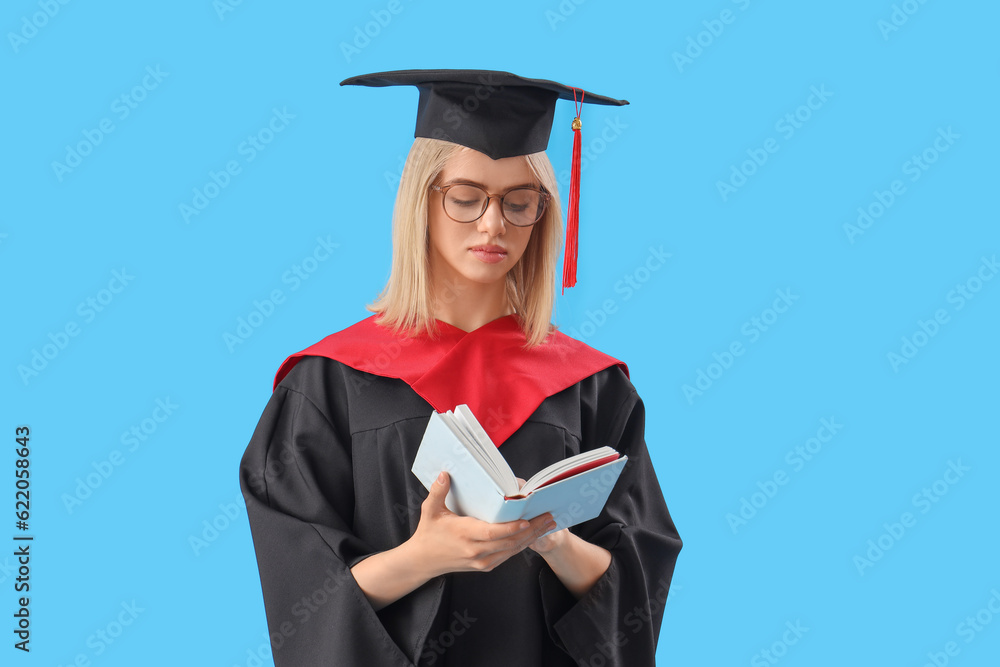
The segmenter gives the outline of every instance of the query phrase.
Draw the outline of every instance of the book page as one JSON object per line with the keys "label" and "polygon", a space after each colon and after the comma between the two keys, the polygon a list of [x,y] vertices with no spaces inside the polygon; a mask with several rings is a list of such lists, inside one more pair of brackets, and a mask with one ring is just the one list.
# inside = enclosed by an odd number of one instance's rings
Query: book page
{"label": "book page", "polygon": [[487,450],[478,443],[467,427],[463,428],[463,424],[457,420],[455,414],[451,411],[438,414],[442,422],[468,452],[482,469],[490,476],[503,492],[504,488],[502,472],[497,470],[495,462],[488,457]]}
{"label": "book page", "polygon": [[454,413],[449,412],[456,422],[461,423],[460,429],[471,434],[476,447],[482,456],[490,462],[483,466],[497,482],[505,495],[510,495],[518,493],[518,485],[516,477],[494,443],[482,427],[467,404],[457,405]]}
{"label": "book page", "polygon": [[618,458],[619,454],[615,449],[606,446],[578,454],[565,460],[553,463],[531,477],[520,490],[520,495],[526,495],[563,475],[567,472],[579,467],[578,473]]}

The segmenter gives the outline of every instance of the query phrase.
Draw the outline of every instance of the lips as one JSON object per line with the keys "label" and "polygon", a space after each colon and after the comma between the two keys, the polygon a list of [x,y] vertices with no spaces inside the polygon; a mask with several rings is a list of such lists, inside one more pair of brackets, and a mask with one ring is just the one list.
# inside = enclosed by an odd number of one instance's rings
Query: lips
{"label": "lips", "polygon": [[470,251],[480,260],[487,263],[497,263],[502,261],[507,257],[507,251],[503,247],[495,245],[481,245],[470,248]]}

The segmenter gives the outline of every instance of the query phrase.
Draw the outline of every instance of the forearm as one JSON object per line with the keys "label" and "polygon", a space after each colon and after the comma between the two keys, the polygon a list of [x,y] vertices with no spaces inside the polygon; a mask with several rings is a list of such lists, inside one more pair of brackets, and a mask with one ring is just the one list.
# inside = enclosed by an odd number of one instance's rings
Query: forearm
{"label": "forearm", "polygon": [[549,551],[541,554],[557,577],[563,584],[577,599],[582,598],[605,573],[611,562],[611,553],[606,549],[586,541],[566,529],[557,546]]}
{"label": "forearm", "polygon": [[369,556],[351,568],[352,575],[376,611],[394,602],[427,582],[432,577],[415,566],[416,561],[409,552],[406,542],[398,547]]}

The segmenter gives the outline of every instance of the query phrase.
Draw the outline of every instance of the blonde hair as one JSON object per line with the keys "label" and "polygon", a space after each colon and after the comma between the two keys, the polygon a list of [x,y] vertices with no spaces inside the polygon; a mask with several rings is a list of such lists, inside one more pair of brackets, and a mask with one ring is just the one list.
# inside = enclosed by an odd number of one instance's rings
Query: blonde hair
{"label": "blonde hair", "polygon": [[[418,137],[414,141],[404,167],[393,213],[393,255],[390,276],[380,295],[367,309],[380,314],[379,324],[392,328],[395,334],[405,330],[412,336],[427,331],[432,336],[438,333],[433,311],[428,258],[428,189],[449,160],[462,146],[436,139]],[[533,175],[552,196],[543,217],[535,225],[523,255],[506,276],[506,294],[525,332],[527,349],[542,343],[553,328],[550,323],[554,301],[557,256],[563,233],[563,223],[555,174],[546,153],[541,152],[524,156]]]}

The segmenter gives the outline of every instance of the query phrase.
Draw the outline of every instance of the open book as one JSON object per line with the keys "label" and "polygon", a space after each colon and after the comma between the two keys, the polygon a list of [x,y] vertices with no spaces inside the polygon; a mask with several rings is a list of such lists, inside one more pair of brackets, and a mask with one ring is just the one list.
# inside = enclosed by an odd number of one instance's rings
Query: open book
{"label": "open book", "polygon": [[557,525],[555,531],[598,517],[628,459],[609,446],[594,449],[555,463],[536,473],[520,488],[514,473],[469,408],[464,404],[447,413],[432,413],[411,470],[429,491],[442,469],[450,474],[451,486],[445,502],[448,509],[456,513],[493,523],[533,518],[550,511]]}

